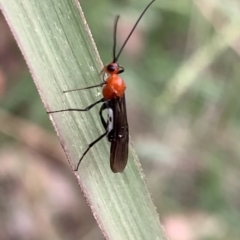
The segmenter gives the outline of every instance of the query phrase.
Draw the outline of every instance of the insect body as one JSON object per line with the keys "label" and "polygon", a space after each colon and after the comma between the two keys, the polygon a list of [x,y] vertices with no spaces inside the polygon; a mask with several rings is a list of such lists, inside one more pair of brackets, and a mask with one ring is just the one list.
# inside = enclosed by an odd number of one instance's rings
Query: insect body
{"label": "insect body", "polygon": [[[152,0],[146,7],[136,22],[122,46],[116,56],[116,45],[117,27],[119,16],[116,17],[114,26],[113,43],[113,58],[112,62],[107,65],[102,69],[102,73],[108,74],[106,80],[97,85],[91,86],[84,88],[70,90],[64,91],[64,93],[69,92],[86,89],[89,89],[97,87],[102,87],[103,98],[83,109],[79,109],[73,108],[55,111],[50,111],[47,113],[54,113],[68,111],[88,111],[97,104],[102,103],[99,113],[102,124],[105,130],[105,132],[92,142],[81,156],[75,169],[77,171],[82,160],[87,153],[91,148],[93,146],[103,138],[106,136],[108,140],[111,144],[110,151],[110,165],[111,169],[114,173],[121,172],[125,169],[127,163],[128,157],[129,131],[128,127],[126,107],[125,97],[125,93],[126,86],[123,79],[118,75],[124,72],[124,68],[117,63],[118,59],[122,52],[125,46],[139,22],[142,17],[147,10],[150,6],[155,0]],[[103,110],[108,110],[108,117],[107,121],[103,118]]]}

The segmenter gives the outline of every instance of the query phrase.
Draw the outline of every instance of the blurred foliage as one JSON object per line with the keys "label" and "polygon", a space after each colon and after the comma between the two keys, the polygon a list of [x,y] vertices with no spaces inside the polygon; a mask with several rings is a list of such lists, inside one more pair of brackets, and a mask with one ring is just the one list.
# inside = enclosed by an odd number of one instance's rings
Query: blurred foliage
{"label": "blurred foliage", "polygon": [[[131,40],[126,47],[119,61],[126,71],[122,75],[128,86],[127,97],[130,131],[134,145],[142,163],[148,184],[170,240],[215,239],[219,240],[240,238],[239,224],[240,220],[240,155],[239,146],[240,132],[238,99],[240,68],[239,46],[240,30],[233,27],[239,22],[239,16],[236,12],[240,5],[237,1],[231,0],[227,2],[198,0],[161,1],[157,0],[142,20]],[[16,46],[4,20],[1,15],[0,22],[0,86],[1,100],[0,107],[13,114],[16,118],[20,117],[30,124],[35,123],[43,130],[52,128],[26,66]],[[121,14],[120,24],[118,30],[118,47],[120,47],[131,27],[147,1],[115,1],[103,0],[97,1],[89,0],[80,2],[104,64],[111,60],[112,48],[112,35],[113,19],[116,14]],[[1,124],[0,130],[1,156],[1,165],[7,165],[6,159],[20,166],[10,152],[20,153],[28,141],[22,137],[14,137],[15,128],[5,130],[5,126]],[[96,235],[90,234],[94,223],[89,221],[88,233],[84,230],[76,236],[68,236],[69,224],[75,222],[71,228],[80,229],[85,218],[74,216],[65,215],[64,221],[58,220],[59,225],[49,225],[54,229],[54,239],[80,239],[100,239],[101,235],[98,231]],[[35,161],[27,161],[28,157],[23,157],[27,163],[23,168],[33,165],[30,169],[46,178],[45,171],[33,169],[43,163],[51,169],[53,164],[64,177],[65,181],[75,182],[70,180],[68,167],[64,165],[64,172],[56,159],[48,154],[42,152],[40,147],[31,148],[30,142],[27,147]],[[4,179],[1,171],[0,185],[5,187],[11,179]],[[35,156],[40,154],[47,160],[39,162]],[[10,207],[2,203],[7,199],[0,199],[1,209]],[[3,239],[13,239],[7,233]],[[53,214],[50,210],[45,210],[45,214]],[[48,176],[49,183],[56,181]],[[17,184],[22,179],[18,176]],[[13,168],[11,174],[17,173]],[[0,187],[1,195],[4,187]],[[26,192],[34,197],[34,193]],[[21,128],[21,124],[14,126]],[[23,180],[23,184],[29,184]]]}

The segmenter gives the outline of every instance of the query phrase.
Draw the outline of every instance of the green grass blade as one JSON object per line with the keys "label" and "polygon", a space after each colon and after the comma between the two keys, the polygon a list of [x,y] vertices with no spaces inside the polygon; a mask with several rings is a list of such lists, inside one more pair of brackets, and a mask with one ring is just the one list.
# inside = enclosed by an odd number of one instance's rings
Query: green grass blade
{"label": "green grass blade", "polygon": [[[78,2],[67,0],[23,0],[19,1],[11,0],[1,0],[1,8],[7,20],[27,62],[39,92],[47,110],[55,110],[73,107],[80,107],[87,106],[101,97],[98,90],[94,90],[63,94],[62,91],[91,85],[101,82],[99,74],[102,65]],[[122,174],[112,174],[109,165],[109,145],[106,140],[98,144],[91,150],[82,163],[77,175],[80,186],[106,239],[130,239],[145,240],[164,239],[159,219],[146,186],[135,154],[131,151],[127,168]],[[51,119],[71,165],[76,166],[78,160],[88,143],[97,138],[103,131],[99,121],[98,108],[94,108],[88,113],[59,113],[51,115]]]}

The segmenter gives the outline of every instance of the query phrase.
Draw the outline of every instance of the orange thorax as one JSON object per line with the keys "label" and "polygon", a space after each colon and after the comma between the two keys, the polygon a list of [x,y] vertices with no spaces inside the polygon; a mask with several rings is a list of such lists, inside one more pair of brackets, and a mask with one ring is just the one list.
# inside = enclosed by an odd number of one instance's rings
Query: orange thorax
{"label": "orange thorax", "polygon": [[103,88],[102,92],[105,99],[112,99],[116,97],[122,97],[126,88],[126,86],[123,80],[119,77],[120,76],[116,74],[112,74],[107,78],[106,83],[106,84]]}

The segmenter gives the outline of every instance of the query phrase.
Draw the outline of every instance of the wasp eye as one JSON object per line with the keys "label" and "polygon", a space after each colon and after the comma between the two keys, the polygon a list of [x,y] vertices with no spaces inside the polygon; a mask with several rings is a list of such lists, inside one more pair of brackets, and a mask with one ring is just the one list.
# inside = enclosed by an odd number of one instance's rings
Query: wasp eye
{"label": "wasp eye", "polygon": [[111,72],[115,71],[115,66],[113,64],[109,64],[107,67],[107,69],[110,73]]}

